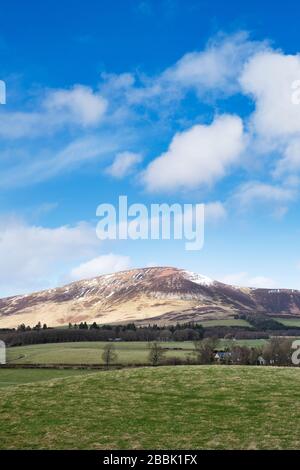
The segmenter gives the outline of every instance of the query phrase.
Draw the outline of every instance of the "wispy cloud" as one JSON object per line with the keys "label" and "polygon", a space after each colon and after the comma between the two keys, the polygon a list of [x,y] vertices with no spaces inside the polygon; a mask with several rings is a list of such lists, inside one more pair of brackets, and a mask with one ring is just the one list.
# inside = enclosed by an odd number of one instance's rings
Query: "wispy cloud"
{"label": "wispy cloud", "polygon": [[119,145],[117,141],[106,138],[92,136],[80,138],[67,145],[63,148],[52,154],[52,152],[42,151],[24,164],[24,161],[4,171],[0,175],[0,188],[9,188],[39,183],[62,173],[68,172],[102,156],[105,156],[117,150]]}
{"label": "wispy cloud", "polygon": [[119,271],[125,270],[129,268],[131,264],[130,257],[111,253],[104,255],[98,256],[73,268],[70,273],[69,276],[71,280],[79,280],[91,278],[99,276],[103,274],[108,274]]}
{"label": "wispy cloud", "polygon": [[131,173],[142,160],[142,155],[137,153],[131,152],[122,152],[117,154],[112,164],[106,169],[106,173],[115,178],[119,179],[123,178]]}
{"label": "wispy cloud", "polygon": [[103,118],[107,109],[108,104],[106,99],[99,94],[93,92],[91,88],[80,85],[76,85],[70,89],[60,90],[50,90],[37,102],[34,110],[30,112],[18,111],[14,112],[2,107],[0,115],[0,137],[3,139],[9,139],[36,138],[42,135],[48,135],[62,130],[67,126],[77,126],[87,128],[99,124]]}
{"label": "wispy cloud", "polygon": [[264,276],[259,275],[257,276],[252,276],[248,274],[250,273],[244,272],[240,272],[238,273],[230,274],[219,280],[227,284],[245,287],[268,288],[272,288],[276,287],[276,281],[271,278]]}
{"label": "wispy cloud", "polygon": [[136,84],[128,91],[127,96],[131,103],[155,103],[159,106],[163,102],[167,102],[182,99],[188,91],[193,90],[200,99],[216,97],[227,97],[240,91],[241,87],[239,79],[245,64],[255,53],[267,49],[268,45],[266,41],[257,42],[250,40],[247,32],[240,32],[233,35],[220,34],[210,40],[204,50],[189,52],[172,65],[155,77],[139,76],[140,86],[135,79]]}
{"label": "wispy cloud", "polygon": [[297,191],[293,188],[281,186],[278,186],[256,181],[250,181],[238,187],[233,196],[233,200],[239,207],[244,209],[249,207],[250,205],[257,204],[257,207],[261,207],[261,203],[268,203],[273,205],[275,203],[287,203],[294,200],[297,196]]}

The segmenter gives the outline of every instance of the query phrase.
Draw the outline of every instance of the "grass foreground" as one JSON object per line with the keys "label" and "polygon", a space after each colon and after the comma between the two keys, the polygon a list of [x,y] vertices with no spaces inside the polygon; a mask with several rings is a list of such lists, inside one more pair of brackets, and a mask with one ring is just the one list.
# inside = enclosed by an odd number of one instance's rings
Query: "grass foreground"
{"label": "grass foreground", "polygon": [[16,369],[18,370],[10,369],[0,369],[0,388],[4,387],[30,383],[37,382],[59,378],[64,378],[68,377],[81,375],[85,375],[93,372],[88,370],[74,370],[70,369],[66,370],[52,369],[54,370],[40,369]]}
{"label": "grass foreground", "polygon": [[[1,416],[0,449],[300,449],[300,409],[298,405],[300,392],[300,370],[295,368],[250,367],[235,366],[179,366],[114,370],[21,385],[10,386],[1,389],[0,412]],[[6,371],[0,370],[0,377]]]}

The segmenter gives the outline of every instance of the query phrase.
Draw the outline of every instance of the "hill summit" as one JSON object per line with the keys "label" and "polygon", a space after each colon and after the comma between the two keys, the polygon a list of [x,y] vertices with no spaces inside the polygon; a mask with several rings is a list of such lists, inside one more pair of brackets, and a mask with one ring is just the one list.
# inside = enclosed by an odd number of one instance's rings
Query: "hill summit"
{"label": "hill summit", "polygon": [[101,276],[91,279],[74,282],[66,286],[29,294],[0,299],[0,328],[15,327],[22,323],[33,326],[39,322],[52,326],[56,326],[85,321],[90,323],[95,321],[99,324],[133,322],[141,324],[156,323],[161,324],[218,319],[229,319],[240,314],[263,313],[269,315],[300,315],[300,291],[285,289],[263,289],[234,287],[211,279],[203,275],[172,267],[153,267],[149,268],[134,269]]}

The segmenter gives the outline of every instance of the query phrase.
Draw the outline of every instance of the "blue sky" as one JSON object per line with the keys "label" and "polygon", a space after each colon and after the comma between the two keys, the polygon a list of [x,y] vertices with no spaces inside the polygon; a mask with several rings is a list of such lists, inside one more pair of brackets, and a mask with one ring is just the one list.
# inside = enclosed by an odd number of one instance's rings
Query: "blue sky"
{"label": "blue sky", "polygon": [[[7,83],[7,103],[0,108],[0,296],[33,291],[120,269],[153,265],[171,265],[193,270],[228,283],[264,287],[285,287],[300,288],[300,265],[299,238],[300,108],[299,100],[300,60],[299,6],[293,1],[277,2],[271,6],[266,2],[213,2],[194,0],[147,0],[99,1],[21,2],[12,0],[9,4],[1,3],[0,30],[0,79]],[[206,203],[205,245],[199,253],[184,250],[184,241],[99,241],[96,236],[96,208],[101,203],[117,203],[119,195],[128,195],[129,203]]]}

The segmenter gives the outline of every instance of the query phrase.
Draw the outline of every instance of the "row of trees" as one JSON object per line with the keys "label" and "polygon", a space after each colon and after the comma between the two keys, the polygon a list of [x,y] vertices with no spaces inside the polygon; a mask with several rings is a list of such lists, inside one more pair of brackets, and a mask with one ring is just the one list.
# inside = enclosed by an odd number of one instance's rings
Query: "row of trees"
{"label": "row of trees", "polygon": [[[200,324],[191,322],[189,323],[166,326],[153,325],[143,326],[138,326],[133,323],[121,325],[99,325],[95,322],[89,326],[86,322],[75,324],[70,323],[68,328],[50,328],[45,324],[38,323],[33,327],[22,324],[16,329],[8,329],[0,330],[0,340],[5,341],[8,346],[16,346],[57,342],[92,341],[113,341],[117,340],[128,341],[157,341],[161,342],[166,341],[198,341],[204,338],[247,339],[268,339],[273,336],[299,336],[299,329],[291,329],[281,325],[282,330],[278,330],[278,323],[262,315],[257,315],[255,320],[250,320],[255,323],[255,327],[223,326],[217,326],[205,328]],[[265,329],[273,326],[274,330]],[[249,320],[248,316],[244,316]]]}
{"label": "row of trees", "polygon": [[239,315],[239,319],[243,319],[247,321],[247,322],[251,324],[251,326],[258,330],[264,331],[269,330],[275,331],[278,330],[283,330],[287,328],[283,325],[283,324],[268,316],[261,314],[257,313],[253,314],[247,314],[249,313],[245,314],[241,314]]}
{"label": "row of trees", "polygon": [[167,327],[158,325],[138,326],[134,323],[130,323],[122,325],[100,325],[95,322],[90,325],[86,322],[82,322],[79,324],[75,324],[69,323],[68,326],[69,330],[88,330],[109,331],[116,337],[122,337],[126,333],[130,332],[129,336],[137,339],[132,339],[138,341],[142,333],[151,331],[153,333],[162,341],[167,341],[172,340],[179,341],[201,339],[204,335],[204,327],[200,324],[190,322],[188,323],[172,325]]}
{"label": "row of trees", "polygon": [[[149,343],[149,347],[148,362],[153,366],[157,366],[161,364],[181,364],[185,363],[202,364],[212,364],[218,362],[225,364],[244,365],[257,365],[261,364],[277,366],[293,366],[291,358],[293,352],[291,340],[278,338],[273,338],[263,347],[249,347],[241,345],[229,345],[221,354],[218,350],[218,340],[215,338],[206,338],[199,341],[195,341],[194,360],[183,361],[182,359],[174,358],[168,362],[165,357],[166,353],[166,349],[162,345],[156,341]],[[107,343],[103,349],[102,359],[107,368],[117,361],[118,357],[114,343]]]}
{"label": "row of trees", "polygon": [[211,364],[217,361],[222,363],[229,364],[252,365],[262,364],[280,366],[293,366],[291,358],[293,351],[292,345],[293,341],[291,339],[274,337],[262,347],[249,347],[241,345],[236,345],[233,343],[227,347],[224,351],[217,353],[217,339],[213,338],[207,338],[202,341],[195,342],[195,351],[197,358],[197,362],[200,364]]}
{"label": "row of trees", "polygon": [[131,323],[126,325],[119,325],[113,326],[109,325],[97,326],[93,325],[89,326],[85,323],[67,328],[45,328],[41,326],[37,328],[30,329],[24,325],[16,330],[7,330],[0,332],[0,338],[9,346],[17,346],[35,344],[40,344],[66,342],[91,341],[152,341],[193,341],[201,339],[204,334],[204,329],[201,325],[185,324],[180,324],[168,327],[160,327],[156,325],[140,327],[138,327]]}
{"label": "row of trees", "polygon": [[41,322],[38,322],[34,327],[26,326],[25,324],[21,324],[17,327],[17,331],[19,332],[32,331],[40,331],[41,329],[45,330],[48,329],[47,325],[45,322],[42,326]]}

